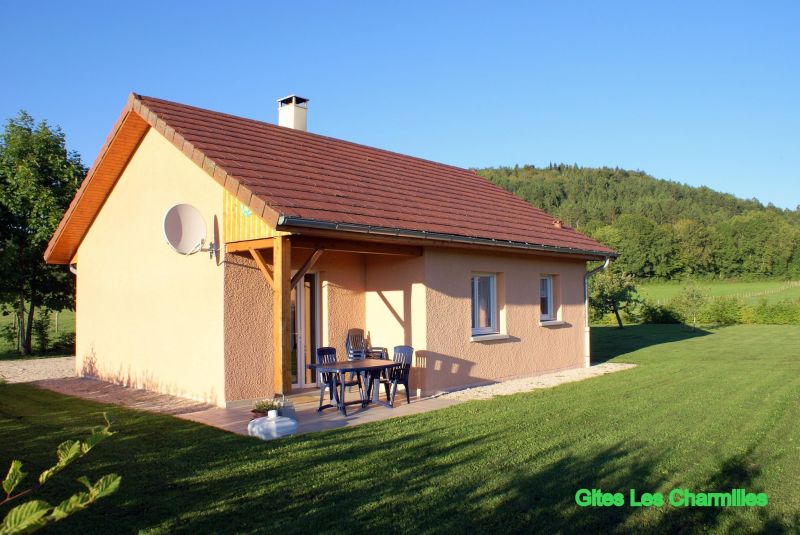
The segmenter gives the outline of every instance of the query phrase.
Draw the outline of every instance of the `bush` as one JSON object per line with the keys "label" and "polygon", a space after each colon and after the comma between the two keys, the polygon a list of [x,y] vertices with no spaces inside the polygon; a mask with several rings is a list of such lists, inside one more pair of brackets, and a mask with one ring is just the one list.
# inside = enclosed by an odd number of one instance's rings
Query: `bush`
{"label": "bush", "polygon": [[667,305],[677,316],[682,323],[696,327],[701,323],[701,314],[708,301],[708,295],[696,286],[687,286],[679,295],[669,301]]}
{"label": "bush", "polygon": [[644,300],[641,304],[638,311],[638,318],[642,323],[659,324],[671,324],[680,323],[681,319],[675,311],[668,306]]}
{"label": "bush", "polygon": [[800,299],[791,300],[787,299],[778,302],[770,303],[763,299],[757,304],[744,316],[748,323],[763,324],[774,324],[779,325],[800,324]]}
{"label": "bush", "polygon": [[743,306],[742,302],[738,299],[733,297],[716,297],[708,300],[699,315],[701,324],[706,325],[731,325],[741,323],[741,314]]}
{"label": "bush", "polygon": [[38,316],[34,321],[32,326],[33,332],[39,352],[43,353],[47,351],[50,343],[51,317],[51,311],[47,309],[38,309]]}
{"label": "bush", "polygon": [[52,349],[60,353],[62,352],[66,354],[73,355],[75,354],[75,341],[76,337],[75,332],[70,332],[64,331],[59,336],[57,340],[52,344]]}
{"label": "bush", "polygon": [[684,323],[695,326],[703,325],[707,326],[748,324],[800,325],[800,299],[786,300],[770,303],[764,299],[755,305],[748,305],[734,297],[716,297],[710,298],[688,289],[683,294],[664,305],[656,304],[646,301],[642,302],[638,310],[638,319],[643,323]]}

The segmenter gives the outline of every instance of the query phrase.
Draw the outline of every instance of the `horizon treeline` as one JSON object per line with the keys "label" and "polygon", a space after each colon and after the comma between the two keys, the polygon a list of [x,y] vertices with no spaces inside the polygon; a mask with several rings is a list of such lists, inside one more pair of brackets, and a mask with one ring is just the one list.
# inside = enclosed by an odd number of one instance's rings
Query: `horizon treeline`
{"label": "horizon treeline", "polygon": [[800,207],[794,210],[781,209],[752,199],[743,199],[705,187],[695,187],[653,177],[643,172],[612,168],[592,168],[552,163],[543,169],[532,165],[476,169],[480,175],[621,253],[615,267],[640,279],[678,279],[690,277],[745,278],[800,278]]}

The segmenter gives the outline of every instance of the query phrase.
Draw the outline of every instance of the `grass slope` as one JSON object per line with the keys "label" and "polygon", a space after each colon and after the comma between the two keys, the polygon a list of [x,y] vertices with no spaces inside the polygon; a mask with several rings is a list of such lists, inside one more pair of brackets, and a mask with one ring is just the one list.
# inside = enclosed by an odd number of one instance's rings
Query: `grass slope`
{"label": "grass slope", "polygon": [[[633,370],[542,391],[465,404],[436,412],[268,443],[229,434],[164,416],[114,408],[120,433],[100,446],[78,465],[61,475],[44,496],[52,501],[78,486],[72,479],[87,472],[93,478],[113,470],[123,476],[120,492],[52,530],[67,533],[168,533],[241,532],[245,533],[374,532],[456,533],[461,532],[588,532],[745,531],[794,532],[800,519],[800,328],[773,326],[737,326],[710,332],[691,332],[684,327],[668,325],[592,330],[599,359],[639,363]],[[48,465],[58,443],[99,422],[104,406],[62,396],[23,385],[1,385],[0,390],[0,459],[22,458],[32,473]],[[768,508],[579,508],[573,496],[580,487],[619,491],[667,491],[677,486],[716,492],[741,487],[770,494]]]}
{"label": "grass slope", "polygon": [[[784,299],[793,299],[800,298],[800,284],[782,281],[699,281],[693,284],[711,296],[739,297],[749,304],[754,304],[763,298],[769,302],[774,302]],[[644,283],[637,285],[640,295],[650,300],[663,303],[680,294],[689,283],[674,282],[652,283]]]}

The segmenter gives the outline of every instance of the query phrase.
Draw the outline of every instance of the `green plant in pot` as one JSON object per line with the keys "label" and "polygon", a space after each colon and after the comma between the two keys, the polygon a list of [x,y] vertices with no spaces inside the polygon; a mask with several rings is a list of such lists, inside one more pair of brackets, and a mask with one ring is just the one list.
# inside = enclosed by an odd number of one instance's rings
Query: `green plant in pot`
{"label": "green plant in pot", "polygon": [[256,402],[252,410],[255,417],[261,417],[266,416],[272,418],[278,417],[278,412],[282,406],[282,402],[274,399],[267,399]]}

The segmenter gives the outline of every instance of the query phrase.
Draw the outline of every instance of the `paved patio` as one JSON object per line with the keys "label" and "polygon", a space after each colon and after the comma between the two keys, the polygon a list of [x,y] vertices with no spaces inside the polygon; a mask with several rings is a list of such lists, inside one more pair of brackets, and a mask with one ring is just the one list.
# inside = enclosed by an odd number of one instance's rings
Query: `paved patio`
{"label": "paved patio", "polygon": [[[411,403],[407,403],[401,389],[398,393],[394,408],[379,406],[370,406],[365,409],[355,405],[348,407],[348,417],[331,408],[317,413],[318,391],[309,391],[289,397],[294,406],[298,423],[297,434],[307,433],[360,425],[366,423],[427,412],[474,400],[488,399],[496,395],[505,395],[552,387],[565,383],[579,381],[632,368],[632,364],[603,363],[592,367],[557,371],[532,377],[516,379],[457,391],[426,398],[411,398]],[[248,407],[226,409],[179,397],[126,387],[87,378],[67,377],[36,381],[31,384],[67,395],[104,403],[117,404],[136,409],[163,413],[242,435],[247,435],[247,425],[253,417]],[[357,395],[355,391],[347,396],[348,400],[355,400]]]}
{"label": "paved patio", "polygon": [[[410,404],[406,403],[405,397],[398,395],[393,408],[382,406],[370,406],[364,409],[357,405],[348,406],[346,417],[331,407],[320,412],[317,411],[318,401],[304,403],[295,405],[295,417],[298,422],[297,434],[301,434],[354,426],[376,421],[422,413],[454,405],[459,401],[435,398],[412,398]],[[227,409],[215,407],[203,411],[182,414],[178,417],[226,430],[238,434],[247,435],[247,426],[253,416],[249,408]],[[354,391],[345,398],[349,400],[357,400],[357,393]]]}
{"label": "paved patio", "polygon": [[49,379],[31,382],[33,385],[67,395],[98,402],[120,405],[135,409],[172,415],[208,410],[213,405],[181,397],[128,387],[94,379],[81,377],[67,377],[58,379]]}

